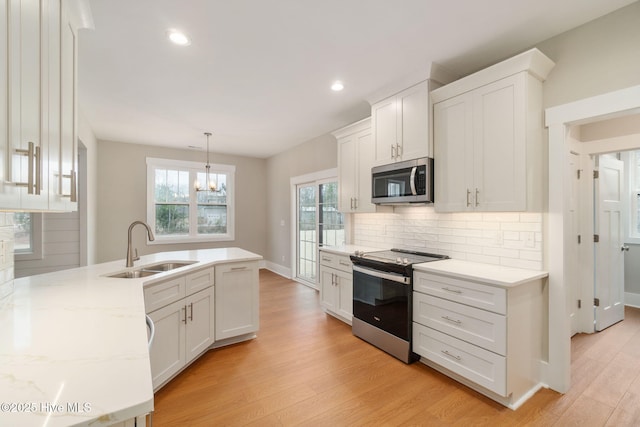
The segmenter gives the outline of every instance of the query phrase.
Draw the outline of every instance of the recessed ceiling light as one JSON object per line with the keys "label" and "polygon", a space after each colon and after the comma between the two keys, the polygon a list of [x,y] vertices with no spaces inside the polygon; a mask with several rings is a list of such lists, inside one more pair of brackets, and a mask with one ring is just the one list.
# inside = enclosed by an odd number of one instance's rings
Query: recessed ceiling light
{"label": "recessed ceiling light", "polygon": [[334,91],[338,92],[343,90],[344,88],[344,84],[340,81],[336,81],[332,84],[331,89]]}
{"label": "recessed ceiling light", "polygon": [[191,44],[191,40],[183,33],[177,30],[171,29],[167,31],[167,33],[169,40],[173,43],[177,45],[183,46],[187,46]]}

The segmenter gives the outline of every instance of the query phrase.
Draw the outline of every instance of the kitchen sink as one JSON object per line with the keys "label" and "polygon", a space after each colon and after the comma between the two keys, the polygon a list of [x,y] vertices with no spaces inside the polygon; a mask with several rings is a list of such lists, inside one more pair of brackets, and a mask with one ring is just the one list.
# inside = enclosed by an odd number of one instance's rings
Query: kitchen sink
{"label": "kitchen sink", "polygon": [[195,263],[198,261],[169,261],[160,263],[143,266],[133,270],[123,271],[116,273],[106,275],[106,277],[117,278],[125,278],[129,279],[146,277],[184,267]]}
{"label": "kitchen sink", "polygon": [[171,262],[166,262],[152,265],[144,266],[143,270],[147,271],[162,272],[168,271],[190,265],[195,263],[197,261],[173,261]]}
{"label": "kitchen sink", "polygon": [[155,271],[143,269],[139,269],[141,270],[136,270],[126,271],[106,276],[108,277],[117,278],[140,278],[149,276],[160,273],[160,271]]}

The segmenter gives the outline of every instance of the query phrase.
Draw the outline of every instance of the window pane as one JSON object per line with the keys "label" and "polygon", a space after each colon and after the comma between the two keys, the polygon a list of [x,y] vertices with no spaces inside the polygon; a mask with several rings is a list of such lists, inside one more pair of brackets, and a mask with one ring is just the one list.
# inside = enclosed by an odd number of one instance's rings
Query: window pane
{"label": "window pane", "polygon": [[338,197],[337,196],[337,182],[320,184],[320,198],[319,225],[320,233],[318,245],[339,245],[344,244],[345,240],[344,229],[344,218],[337,208]]}
{"label": "window pane", "polygon": [[189,235],[189,222],[188,205],[176,205],[156,204],[156,220],[155,233],[159,235]]}
{"label": "window pane", "polygon": [[14,251],[18,253],[31,252],[32,250],[32,217],[30,213],[19,212],[14,214]]}
{"label": "window pane", "polygon": [[226,206],[216,206],[198,205],[198,221],[197,234],[225,234],[227,231],[227,211]]}
{"label": "window pane", "polygon": [[181,203],[188,202],[189,196],[189,172],[185,171],[161,169],[156,169],[155,174],[155,194],[156,202],[177,202]]}

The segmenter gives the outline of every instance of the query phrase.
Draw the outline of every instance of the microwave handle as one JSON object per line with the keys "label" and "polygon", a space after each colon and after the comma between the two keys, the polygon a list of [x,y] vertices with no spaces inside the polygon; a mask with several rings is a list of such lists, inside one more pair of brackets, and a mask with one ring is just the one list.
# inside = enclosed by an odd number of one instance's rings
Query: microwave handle
{"label": "microwave handle", "polygon": [[410,177],[410,184],[412,195],[416,196],[417,194],[416,184],[416,180],[417,166],[414,166],[412,169]]}

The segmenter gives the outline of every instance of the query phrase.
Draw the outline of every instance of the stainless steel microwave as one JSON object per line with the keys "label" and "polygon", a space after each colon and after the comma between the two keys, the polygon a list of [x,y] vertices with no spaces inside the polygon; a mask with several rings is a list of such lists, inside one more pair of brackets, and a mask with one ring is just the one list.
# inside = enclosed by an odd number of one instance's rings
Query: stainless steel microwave
{"label": "stainless steel microwave", "polygon": [[372,168],[372,203],[377,204],[398,204],[421,203],[433,203],[433,158],[425,157]]}

